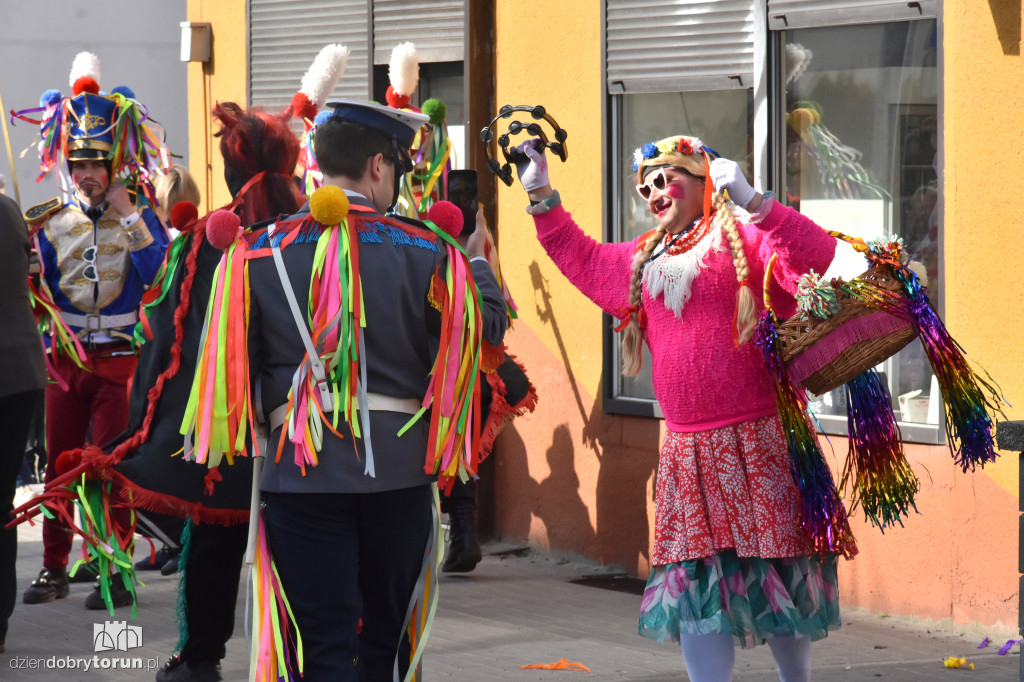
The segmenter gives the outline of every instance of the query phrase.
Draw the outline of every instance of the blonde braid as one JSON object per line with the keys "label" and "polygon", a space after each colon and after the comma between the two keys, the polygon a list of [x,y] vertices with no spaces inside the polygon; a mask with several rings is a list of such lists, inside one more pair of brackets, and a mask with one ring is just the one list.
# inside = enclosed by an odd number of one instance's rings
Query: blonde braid
{"label": "blonde braid", "polygon": [[[642,368],[642,350],[643,336],[638,321],[640,316],[639,312],[635,313],[630,312],[627,326],[623,332],[621,350],[621,375],[626,376],[637,376]],[[642,264],[647,261],[651,254],[667,233],[665,227],[659,225],[640,252],[635,255],[632,264],[632,273],[630,285],[629,302],[630,308],[635,307],[639,310],[642,304]]]}
{"label": "blonde braid", "polygon": [[720,215],[723,229],[730,246],[739,286],[735,316],[736,323],[735,340],[737,345],[745,344],[752,337],[757,321],[757,313],[755,297],[748,281],[749,275],[749,266],[743,247],[743,243],[734,217],[726,199],[717,192],[713,196],[712,205],[717,219]]}

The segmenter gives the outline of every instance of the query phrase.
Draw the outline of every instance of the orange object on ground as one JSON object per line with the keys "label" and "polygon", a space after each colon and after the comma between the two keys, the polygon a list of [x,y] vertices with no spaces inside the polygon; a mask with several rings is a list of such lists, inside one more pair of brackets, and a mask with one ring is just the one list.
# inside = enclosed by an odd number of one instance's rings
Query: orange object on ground
{"label": "orange object on ground", "polygon": [[521,669],[537,669],[560,670],[581,670],[590,673],[591,669],[579,662],[569,662],[564,658],[555,663],[541,664],[533,664],[520,666]]}

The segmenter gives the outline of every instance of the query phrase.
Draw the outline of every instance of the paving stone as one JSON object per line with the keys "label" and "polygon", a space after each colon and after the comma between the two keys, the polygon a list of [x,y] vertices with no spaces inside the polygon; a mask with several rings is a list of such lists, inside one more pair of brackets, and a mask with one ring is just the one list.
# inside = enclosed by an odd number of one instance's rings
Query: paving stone
{"label": "paving stone", "polygon": [[[486,556],[474,573],[441,577],[439,606],[423,661],[424,681],[455,680],[466,682],[536,682],[607,681],[674,682],[687,679],[677,644],[653,642],[636,635],[639,595],[569,582],[602,571],[592,563],[519,551]],[[47,605],[24,605],[19,595],[36,575],[42,562],[41,526],[22,526],[19,535],[18,579],[19,599],[10,623],[6,653],[0,654],[0,679],[13,682],[124,681],[151,680],[179,641],[175,616],[177,577],[145,573],[137,619],[132,620],[128,611],[120,609],[113,620],[106,611],[87,611],[82,604],[92,585],[72,584],[70,597]],[[813,680],[835,682],[913,682],[937,680],[1019,681],[1019,646],[1003,657],[995,653],[1013,632],[991,632],[992,644],[979,650],[978,627],[956,630],[844,607],[842,628],[812,647]],[[248,678],[248,642],[245,633],[245,592],[239,596],[235,631],[222,666],[225,682],[242,682]],[[93,627],[111,620],[142,628],[143,645],[128,652],[94,652]],[[776,682],[778,678],[768,647],[736,651],[736,682]],[[101,669],[75,673],[58,669],[25,669],[24,661],[44,665],[50,660],[140,659],[143,670]],[[593,673],[520,669],[521,665],[555,662],[562,658],[587,664]],[[949,656],[963,656],[975,664],[975,670],[947,670],[942,663]]]}

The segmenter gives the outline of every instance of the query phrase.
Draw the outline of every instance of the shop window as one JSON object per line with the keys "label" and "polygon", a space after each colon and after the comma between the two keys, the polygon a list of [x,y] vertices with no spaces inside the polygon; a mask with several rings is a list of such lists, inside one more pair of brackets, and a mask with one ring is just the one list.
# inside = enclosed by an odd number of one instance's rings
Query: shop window
{"label": "shop window", "polygon": [[[749,180],[766,168],[766,182],[758,183],[823,226],[863,239],[901,237],[912,258],[923,263],[929,276],[928,297],[941,315],[942,305],[938,77],[938,30],[934,15],[915,20],[865,23],[862,14],[844,24],[840,15],[792,15],[789,29],[769,11],[770,37],[767,53],[767,76],[760,82],[743,77],[743,88],[689,92],[640,92],[609,83],[608,223],[606,237],[610,241],[631,240],[656,225],[635,194],[631,163],[633,150],[648,141],[680,132],[695,135],[725,156],[740,162]],[[888,384],[905,441],[941,442],[943,417],[937,387],[918,341],[878,367]],[[623,379],[619,370],[618,338],[609,331],[605,338],[605,409],[609,412],[660,416],[651,389],[649,356],[641,376]],[[824,433],[844,434],[846,429],[846,408],[842,389],[814,399],[810,405]],[[866,261],[843,244],[828,275],[852,278],[866,269]],[[773,115],[766,116],[768,130],[754,129],[755,102],[766,102]]]}
{"label": "shop window", "polygon": [[[611,177],[613,215],[611,241],[629,241],[655,227],[657,222],[635,191],[636,178],[632,171],[633,151],[645,143],[675,134],[688,134],[699,138],[724,156],[740,163],[748,177],[752,177],[752,92],[747,89],[676,93],[630,94],[615,98],[614,126],[616,143],[614,166]],[[650,373],[650,358],[645,346],[644,370],[637,377],[623,377],[619,369],[617,338],[612,338],[609,370],[606,375],[612,382],[605,394],[617,401],[612,411],[647,414],[655,414]]]}
{"label": "shop window", "polygon": [[[941,311],[941,274],[939,256],[936,28],[935,20],[916,21],[793,30],[776,34],[781,44],[785,73],[791,77],[779,102],[785,109],[785,130],[778,136],[782,198],[821,225],[866,240],[900,237],[912,258],[921,262],[928,272],[928,293],[933,304]],[[877,368],[886,377],[905,439],[935,442],[940,438],[941,399],[920,342],[916,341]],[[841,388],[814,399],[810,405],[825,433],[846,433],[845,391]],[[827,275],[851,279],[867,268],[866,260],[843,243]]]}

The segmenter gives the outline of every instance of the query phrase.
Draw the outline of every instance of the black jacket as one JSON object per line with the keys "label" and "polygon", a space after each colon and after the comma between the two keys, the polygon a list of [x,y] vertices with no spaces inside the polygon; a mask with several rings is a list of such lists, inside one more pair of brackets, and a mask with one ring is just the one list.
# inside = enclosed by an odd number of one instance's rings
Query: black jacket
{"label": "black jacket", "polygon": [[[367,388],[371,392],[399,398],[422,399],[428,386],[441,326],[440,314],[428,301],[433,273],[445,270],[446,249],[431,232],[424,241],[422,224],[411,223],[411,232],[422,236],[411,238],[402,228],[406,221],[353,210],[349,218],[362,222],[359,255],[366,318]],[[370,413],[376,477],[365,476],[363,442],[351,438],[345,427],[343,440],[326,431],[317,467],[307,467],[305,477],[294,461],[293,446],[286,442],[279,464],[274,459],[282,428],[270,436],[261,484],[263,491],[357,493],[386,491],[427,484],[437,477],[424,472],[429,424],[429,413],[399,439],[397,432],[411,417],[405,413],[375,411]],[[306,354],[271,256],[250,259],[250,371],[258,384],[264,415],[285,403],[294,372]],[[481,313],[484,339],[500,348],[507,321],[505,304],[493,272],[484,260],[472,262],[473,276],[484,303]],[[281,251],[299,306],[307,304],[316,242],[296,240]],[[351,202],[373,209],[367,200],[352,196]],[[302,219],[308,212],[307,205],[288,220]]]}

